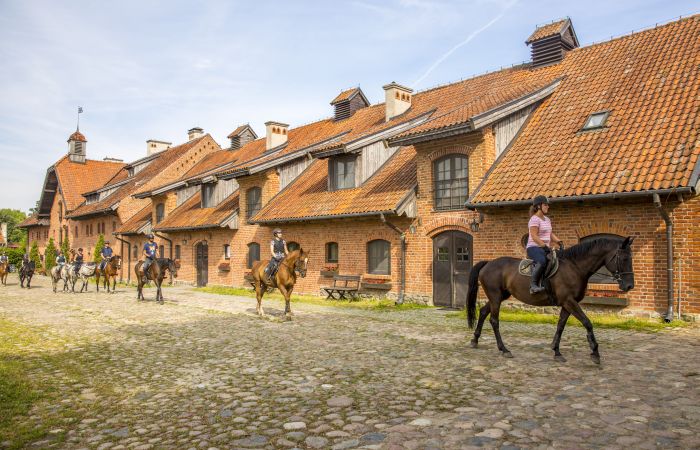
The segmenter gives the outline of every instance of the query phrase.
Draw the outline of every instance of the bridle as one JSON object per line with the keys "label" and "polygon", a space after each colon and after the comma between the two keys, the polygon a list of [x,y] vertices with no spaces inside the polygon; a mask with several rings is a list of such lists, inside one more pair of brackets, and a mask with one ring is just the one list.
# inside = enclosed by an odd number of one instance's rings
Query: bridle
{"label": "bridle", "polygon": [[[620,265],[620,251],[623,249],[618,248],[613,256],[605,262],[605,268],[611,262],[615,259],[615,270],[612,274],[612,277],[616,282],[621,283],[622,281],[622,276],[625,275],[633,274],[633,272],[622,272]],[[594,274],[606,277],[610,277],[611,276],[604,273],[598,272]]]}

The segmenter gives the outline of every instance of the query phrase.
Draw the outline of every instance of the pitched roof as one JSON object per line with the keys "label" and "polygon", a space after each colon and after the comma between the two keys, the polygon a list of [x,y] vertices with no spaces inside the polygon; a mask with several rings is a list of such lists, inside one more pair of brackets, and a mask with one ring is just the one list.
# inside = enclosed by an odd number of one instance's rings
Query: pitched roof
{"label": "pitched roof", "polygon": [[535,30],[526,41],[526,44],[529,44],[535,41],[558,34],[562,33],[565,29],[568,24],[570,24],[570,19],[561,19],[545,25],[539,26]]}
{"label": "pitched roof", "polygon": [[239,191],[237,190],[215,207],[205,208],[201,208],[201,190],[174,210],[158,224],[153,229],[157,231],[168,231],[219,227],[233,214],[239,209]]}
{"label": "pitched roof", "polygon": [[239,126],[226,137],[230,139],[242,133],[244,130],[249,129],[252,134],[255,138],[257,138],[257,134],[255,132],[249,124],[245,124]]}
{"label": "pitched roof", "polygon": [[76,141],[87,142],[87,140],[84,135],[77,130],[69,136],[68,141],[74,140]]}
{"label": "pitched roof", "polygon": [[[110,211],[117,205],[119,201],[127,196],[134,194],[155,176],[164,173],[169,173],[165,169],[175,162],[182,156],[208,136],[206,135],[157,153],[157,157],[149,164],[111,194],[100,201],[88,204],[84,203],[77,209],[68,216],[73,218]],[[123,176],[118,178],[123,182]],[[177,172],[173,170],[172,173]]]}
{"label": "pitched roof", "polygon": [[138,234],[140,230],[152,220],[152,207],[150,204],[140,210],[125,222],[116,230],[114,234],[130,235],[131,234]]}
{"label": "pitched roof", "polygon": [[35,226],[49,226],[49,220],[41,218],[34,214],[29,216],[24,220],[17,225],[17,227],[24,228]]}
{"label": "pitched roof", "polygon": [[334,191],[327,190],[328,171],[328,160],[315,160],[299,177],[276,196],[251,219],[254,223],[279,222],[335,218],[364,215],[393,214],[416,184],[416,153],[413,146],[401,147],[372,177],[359,187]]}
{"label": "pitched roof", "polygon": [[123,163],[110,161],[99,161],[86,159],[84,163],[72,162],[68,156],[63,156],[54,166],[65,202],[65,206],[68,212],[77,208],[84,200],[81,194],[100,188],[119,171],[124,165]]}
{"label": "pitched roof", "polygon": [[[568,52],[561,64],[564,78],[553,94],[537,109],[510,148],[505,151],[469,201],[470,205],[478,206],[485,203],[526,201],[540,192],[554,199],[590,195],[618,195],[622,193],[689,187],[697,183],[700,153],[700,47],[697,42],[700,31],[700,14],[649,30]],[[581,130],[589,115],[600,111],[610,111],[604,127],[588,131]]]}
{"label": "pitched roof", "polygon": [[356,96],[356,95],[360,95],[363,100],[365,104],[369,105],[371,103],[367,99],[362,91],[359,87],[348,89],[340,92],[329,104],[334,105],[342,101],[349,100]]}

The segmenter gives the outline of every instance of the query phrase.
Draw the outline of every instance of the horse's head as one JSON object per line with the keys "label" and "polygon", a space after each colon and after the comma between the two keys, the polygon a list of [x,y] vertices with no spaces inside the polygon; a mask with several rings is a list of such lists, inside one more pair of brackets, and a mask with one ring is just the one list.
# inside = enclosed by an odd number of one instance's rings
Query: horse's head
{"label": "horse's head", "polygon": [[120,255],[114,255],[111,259],[110,261],[113,266],[118,270],[120,270],[121,269],[122,259]]}
{"label": "horse's head", "polygon": [[606,259],[605,264],[606,268],[612,273],[614,278],[618,283],[620,290],[626,292],[634,288],[634,275],[633,270],[631,245],[635,237],[628,237],[621,242],[617,248],[610,252],[610,257]]}
{"label": "horse's head", "polygon": [[308,263],[308,252],[307,252],[300,248],[300,249],[296,251],[298,255],[295,261],[294,268],[295,272],[296,270],[303,279],[306,275]]}
{"label": "horse's head", "polygon": [[168,269],[171,273],[174,278],[177,278],[178,274],[177,271],[178,265],[174,260],[170,259],[168,259]]}

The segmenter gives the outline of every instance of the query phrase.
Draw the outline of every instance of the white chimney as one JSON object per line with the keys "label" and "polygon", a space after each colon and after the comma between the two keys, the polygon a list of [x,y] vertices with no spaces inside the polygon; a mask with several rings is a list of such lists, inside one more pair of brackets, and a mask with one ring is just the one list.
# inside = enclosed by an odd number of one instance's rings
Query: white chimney
{"label": "white chimney", "polygon": [[266,150],[270,150],[286,143],[288,138],[288,129],[289,125],[287,124],[271,121],[265,123],[266,129]]}
{"label": "white chimney", "polygon": [[[171,147],[172,143],[163,141],[153,140],[147,140],[147,157],[155,153],[163,151]],[[189,140],[193,139],[191,136]]]}
{"label": "white chimney", "polygon": [[200,137],[204,135],[204,131],[203,129],[198,127],[195,127],[188,130],[188,140],[192,140]]}
{"label": "white chimney", "polygon": [[395,82],[392,82],[382,87],[385,91],[385,121],[388,122],[393,118],[403,113],[411,107],[411,99],[413,90],[407,87],[400,85]]}

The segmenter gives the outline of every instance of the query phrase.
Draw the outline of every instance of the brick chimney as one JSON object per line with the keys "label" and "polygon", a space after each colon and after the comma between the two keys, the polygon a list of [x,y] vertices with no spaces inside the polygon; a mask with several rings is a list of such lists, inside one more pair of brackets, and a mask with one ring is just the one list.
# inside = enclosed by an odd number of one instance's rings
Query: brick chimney
{"label": "brick chimney", "polygon": [[288,129],[289,125],[279,122],[269,121],[265,123],[266,129],[266,150],[270,150],[278,147],[286,143],[288,139]]}
{"label": "brick chimney", "polygon": [[204,135],[204,130],[199,127],[195,127],[188,130],[188,140],[190,141],[194,139],[198,138]]}
{"label": "brick chimney", "polygon": [[[171,147],[172,143],[163,141],[155,140],[146,140],[147,148],[147,156],[163,151]],[[189,140],[193,139],[191,136]]]}
{"label": "brick chimney", "polygon": [[385,120],[386,122],[410,109],[413,89],[400,85],[395,82],[392,82],[382,87],[385,91]]}

